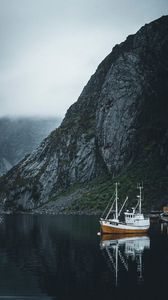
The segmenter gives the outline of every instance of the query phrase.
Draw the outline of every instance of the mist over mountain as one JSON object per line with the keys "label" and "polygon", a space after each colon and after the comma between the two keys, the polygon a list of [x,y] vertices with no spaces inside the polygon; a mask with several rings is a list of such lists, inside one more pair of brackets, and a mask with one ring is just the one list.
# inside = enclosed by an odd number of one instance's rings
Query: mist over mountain
{"label": "mist over mountain", "polygon": [[60,122],[60,118],[38,117],[17,117],[13,118],[7,117],[1,117],[0,120],[0,175],[5,174],[10,168],[16,164],[28,154],[32,152],[41,142],[48,134],[58,126]]}
{"label": "mist over mountain", "polygon": [[[121,185],[120,192],[135,198],[134,190],[138,181],[143,181],[146,195],[143,205],[147,210],[153,207],[160,207],[168,201],[168,139],[168,103],[167,99],[168,91],[168,16],[164,16],[144,26],[135,34],[130,36],[122,43],[115,46],[110,54],[102,61],[77,100],[68,110],[65,117],[60,126],[47,137],[38,148],[10,171],[0,181],[0,195],[1,205],[4,209],[15,210],[37,210],[43,206],[47,211],[56,212],[65,211],[69,209],[84,211],[85,209],[92,210],[102,209],[112,193],[112,185],[115,180],[120,181]],[[65,191],[69,195],[65,197]]]}

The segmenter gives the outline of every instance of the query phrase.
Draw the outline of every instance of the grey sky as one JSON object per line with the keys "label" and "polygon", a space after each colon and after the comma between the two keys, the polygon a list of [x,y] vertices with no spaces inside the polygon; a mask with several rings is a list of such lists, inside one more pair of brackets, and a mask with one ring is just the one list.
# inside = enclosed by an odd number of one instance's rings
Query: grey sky
{"label": "grey sky", "polygon": [[143,25],[163,15],[168,14],[168,0],[162,0],[65,0],[0,0],[0,111],[0,116],[7,115],[58,115],[63,116],[70,105],[76,101],[86,83],[101,61],[111,50],[114,45],[121,42],[130,34],[134,33]]}

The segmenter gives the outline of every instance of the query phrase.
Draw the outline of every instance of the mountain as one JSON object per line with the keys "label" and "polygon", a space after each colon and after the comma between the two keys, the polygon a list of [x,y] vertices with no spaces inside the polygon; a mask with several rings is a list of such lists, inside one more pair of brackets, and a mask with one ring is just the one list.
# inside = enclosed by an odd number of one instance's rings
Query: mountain
{"label": "mountain", "polygon": [[15,165],[28,154],[34,150],[48,134],[58,126],[60,122],[59,118],[48,117],[44,118],[36,117],[38,118],[32,117],[19,117],[15,118],[3,117],[0,120],[0,175],[4,174]]}
{"label": "mountain", "polygon": [[144,26],[136,34],[128,36],[125,42],[115,46],[110,54],[102,61],[77,100],[68,110],[59,128],[54,131],[42,142],[40,146],[4,176],[0,182],[1,191],[0,196],[2,208],[13,210],[22,210],[51,211],[95,211],[103,209],[112,193],[113,183],[116,179],[121,182],[120,195],[128,194],[131,199],[135,198],[137,181],[143,181],[145,193],[144,208],[160,207],[168,201],[168,116],[168,16],[164,16]]}

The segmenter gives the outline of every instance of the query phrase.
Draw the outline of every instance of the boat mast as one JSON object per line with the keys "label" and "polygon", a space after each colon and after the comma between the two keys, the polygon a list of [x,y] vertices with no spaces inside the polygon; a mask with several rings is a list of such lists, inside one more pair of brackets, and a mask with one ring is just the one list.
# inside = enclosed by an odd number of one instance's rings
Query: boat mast
{"label": "boat mast", "polygon": [[140,192],[138,198],[139,196],[139,213],[141,214],[142,209],[141,209],[142,195],[142,190],[143,186],[139,184],[139,186],[138,187]]}
{"label": "boat mast", "polygon": [[115,215],[117,221],[118,219],[118,193],[117,186],[118,188],[118,184],[116,181],[116,201],[115,202],[116,206],[115,204],[115,209],[116,217]]}

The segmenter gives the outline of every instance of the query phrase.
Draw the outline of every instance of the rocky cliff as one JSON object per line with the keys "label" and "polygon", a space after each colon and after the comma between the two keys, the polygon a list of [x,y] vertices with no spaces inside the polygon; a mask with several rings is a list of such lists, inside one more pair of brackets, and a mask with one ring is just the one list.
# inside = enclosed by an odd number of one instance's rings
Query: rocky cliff
{"label": "rocky cliff", "polygon": [[13,118],[5,117],[1,117],[0,120],[0,175],[4,174],[15,165],[28,154],[32,152],[50,132],[56,128],[60,123],[59,118],[55,117],[56,118],[42,117],[17,117]]}
{"label": "rocky cliff", "polygon": [[[167,140],[168,132],[168,30],[168,15],[144,26],[134,35],[129,35],[125,42],[115,46],[112,51],[102,62],[83,90],[77,102],[70,107],[60,127],[50,134],[35,151],[10,171],[0,182],[1,192],[0,196],[1,202],[6,208],[34,209],[51,200],[55,200],[64,191],[78,184],[80,187],[89,182],[94,182],[99,191],[98,183],[100,178],[112,178],[119,177],[124,186],[126,191],[131,190],[135,180],[143,180],[148,194],[148,203],[145,207],[156,206],[158,200],[160,205],[166,202],[168,198],[168,189],[165,183],[168,178],[168,144]],[[102,197],[103,202],[110,195],[106,195]],[[97,195],[97,201],[101,199],[100,195]]]}

